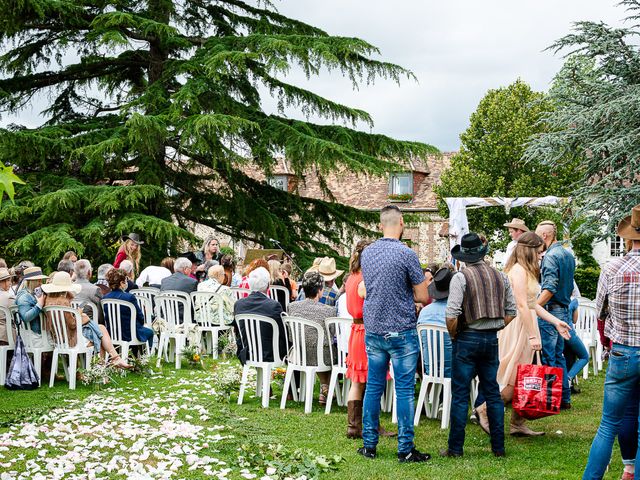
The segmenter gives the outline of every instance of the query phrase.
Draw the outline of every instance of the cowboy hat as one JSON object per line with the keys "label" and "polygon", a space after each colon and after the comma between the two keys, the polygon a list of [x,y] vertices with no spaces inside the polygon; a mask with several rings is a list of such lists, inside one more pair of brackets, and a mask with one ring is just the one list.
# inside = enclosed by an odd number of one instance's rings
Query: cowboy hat
{"label": "cowboy hat", "polygon": [[8,268],[0,268],[0,281],[3,281],[10,278],[14,277],[15,275],[10,272]]}
{"label": "cowboy hat", "polygon": [[439,300],[443,299],[448,298],[449,294],[449,288],[451,280],[454,274],[450,269],[446,268],[441,268],[434,274],[432,283],[429,285],[428,290],[429,296],[435,300]]}
{"label": "cowboy hat", "polygon": [[43,274],[40,267],[28,267],[23,272],[23,280],[47,280],[49,277]]}
{"label": "cowboy hat", "polygon": [[313,263],[312,266],[304,273],[315,271],[316,273],[319,269],[319,266],[321,262],[323,259],[322,257],[319,257],[315,258]]}
{"label": "cowboy hat", "polygon": [[514,218],[509,222],[504,224],[504,227],[511,228],[523,231],[523,232],[527,232],[530,230],[526,225],[524,221],[518,218]]}
{"label": "cowboy hat", "polygon": [[484,245],[478,234],[471,232],[462,237],[460,245],[456,245],[451,251],[452,257],[459,261],[467,263],[474,263],[483,259],[488,252],[488,245]]}
{"label": "cowboy hat", "polygon": [[74,283],[72,282],[71,277],[67,272],[54,272],[51,277],[51,282],[46,284],[41,285],[42,291],[48,294],[50,293],[65,292],[70,292],[77,294],[81,291],[82,287],[80,284]]}
{"label": "cowboy hat", "polygon": [[122,241],[130,240],[139,245],[146,243],[140,240],[140,236],[136,233],[130,233],[127,235],[122,237]]}
{"label": "cowboy hat", "polygon": [[321,259],[318,265],[317,270],[323,277],[326,282],[333,280],[340,276],[345,272],[342,270],[336,270],[336,266],[335,259],[327,257]]}
{"label": "cowboy hat", "polygon": [[629,240],[640,240],[640,205],[636,205],[632,210],[631,215],[623,219],[619,224],[617,230],[618,235],[622,238]]}

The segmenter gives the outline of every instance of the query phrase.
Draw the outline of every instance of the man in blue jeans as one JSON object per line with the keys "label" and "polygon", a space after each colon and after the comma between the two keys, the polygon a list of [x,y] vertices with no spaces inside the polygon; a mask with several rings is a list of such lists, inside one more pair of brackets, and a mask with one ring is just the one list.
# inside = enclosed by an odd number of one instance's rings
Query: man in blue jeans
{"label": "man in blue jeans", "polygon": [[[541,264],[541,285],[542,291],[538,299],[538,304],[545,308],[553,315],[571,326],[573,321],[569,316],[569,307],[574,286],[575,258],[557,239],[557,227],[553,221],[543,221],[536,227],[536,234],[542,238],[546,248],[546,252]],[[564,356],[564,340],[558,333],[554,325],[539,318],[538,323],[541,336],[542,348],[542,361],[544,365],[563,368],[563,387],[561,409],[571,409],[571,397],[570,384]]]}
{"label": "man in blue jeans", "polygon": [[463,450],[471,382],[478,375],[487,406],[493,455],[500,457],[505,455],[504,436],[504,406],[497,381],[497,374],[499,363],[497,332],[512,320],[517,313],[515,301],[508,278],[484,261],[488,248],[475,232],[463,236],[460,244],[452,249],[452,256],[457,260],[466,264],[465,268],[454,275],[451,281],[446,314],[447,327],[453,343],[452,362],[452,399],[448,448],[439,454],[448,457],[459,457],[463,455]]}
{"label": "man in blue jeans", "polygon": [[[626,414],[633,406],[630,402],[636,402],[635,411],[637,416],[638,388],[640,381],[640,204],[632,209],[632,215],[622,220],[618,227],[618,236],[632,242],[631,249],[624,257],[613,259],[603,270],[599,278],[596,302],[596,308],[599,318],[605,319],[604,335],[611,340],[611,348],[604,389],[604,398],[601,422],[591,447],[583,479],[602,479],[611,458],[613,443],[620,430]],[[636,451],[635,464],[635,472],[640,471],[640,456]],[[633,424],[633,417],[625,420]]]}
{"label": "man in blue jeans", "polygon": [[423,462],[430,459],[430,455],[418,451],[414,444],[414,412],[415,376],[419,351],[419,345],[416,327],[417,320],[415,302],[424,303],[428,301],[427,283],[416,253],[401,242],[404,225],[401,211],[396,206],[386,206],[381,211],[380,218],[383,237],[366,248],[362,253],[361,266],[366,294],[363,312],[365,331],[365,344],[368,361],[368,375],[363,407],[363,447],[357,451],[366,458],[375,458],[379,435],[378,431],[381,397],[384,390],[390,360],[393,366],[398,418],[398,462]]}

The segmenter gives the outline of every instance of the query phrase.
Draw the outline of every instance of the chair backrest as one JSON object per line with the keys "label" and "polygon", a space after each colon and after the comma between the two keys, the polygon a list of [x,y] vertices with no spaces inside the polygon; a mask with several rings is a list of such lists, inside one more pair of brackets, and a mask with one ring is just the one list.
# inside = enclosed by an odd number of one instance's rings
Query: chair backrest
{"label": "chair backrest", "polygon": [[173,331],[179,325],[183,323],[188,324],[192,324],[191,313],[191,301],[179,296],[169,295],[164,295],[164,292],[155,297],[156,309],[156,316],[166,321],[169,331]]}
{"label": "chair backrest", "polygon": [[231,290],[236,301],[240,299],[245,298],[251,294],[251,290],[249,289],[237,287],[232,287]]}
{"label": "chair backrest", "polygon": [[147,297],[141,296],[137,296],[136,299],[143,313],[145,318],[144,325],[149,328],[152,328],[154,310],[153,309],[153,301]]}
{"label": "chair backrest", "polygon": [[221,300],[216,302],[216,299],[222,294],[214,292],[191,292],[191,298],[194,314],[194,319],[197,324],[203,327],[211,327],[226,326],[222,312],[223,304]]}
{"label": "chair backrest", "polygon": [[143,298],[148,299],[151,303],[153,308],[154,302],[154,298],[160,293],[160,289],[153,287],[138,287],[140,288],[130,290],[129,294],[130,293],[139,298]]}
{"label": "chair backrest", "polygon": [[[421,353],[423,357],[427,362],[423,361],[421,366],[424,376],[445,379],[445,350],[444,339],[447,332],[447,328],[439,325],[420,324],[417,328]],[[424,363],[428,363],[428,371],[424,370]]]}
{"label": "chair backrest", "polygon": [[[32,332],[31,324],[26,323],[22,322],[16,304],[9,308],[14,322],[20,325],[20,329]],[[42,311],[39,315],[40,324],[41,328],[41,338],[52,348],[52,341],[46,327],[46,325]],[[31,335],[21,335],[26,348],[32,348],[33,346],[31,342]]]}
{"label": "chair backrest", "polygon": [[597,330],[597,314],[595,306],[585,305],[587,304],[578,306],[578,320],[576,324],[575,328],[577,332],[582,333],[586,335],[594,335]]}
{"label": "chair backrest", "polygon": [[286,287],[277,285],[270,285],[268,292],[268,297],[275,301],[279,301],[279,298],[283,295],[285,300],[285,304],[283,307],[284,310],[288,310],[288,308],[290,301],[289,291]]}
{"label": "chair backrest", "polygon": [[183,299],[190,303],[191,301],[190,294],[182,291],[174,290],[164,290],[159,293],[160,295],[167,296],[182,298]]}
{"label": "chair backrest", "polygon": [[[43,309],[44,315],[50,315],[52,327],[51,338],[55,348],[66,350],[74,349],[86,346],[87,341],[82,334],[82,318],[80,313],[76,308],[57,306],[50,306]],[[76,346],[72,347],[70,344],[70,337],[65,318],[67,313],[73,314],[76,325]]]}
{"label": "chair backrest", "polygon": [[103,299],[102,302],[103,309],[105,316],[105,323],[112,339],[115,342],[128,341],[123,338],[122,330],[122,309],[128,308],[130,312],[130,328],[131,340],[137,340],[136,333],[136,318],[137,312],[134,304],[123,300],[113,299]]}
{"label": "chair backrest", "polygon": [[8,344],[9,349],[13,349],[15,345],[15,339],[16,331],[13,327],[14,323],[14,317],[10,309],[4,306],[0,306],[0,316],[3,316],[5,319],[5,323],[7,332]]}
{"label": "chair backrest", "polygon": [[74,308],[80,308],[84,310],[85,307],[89,307],[92,313],[91,315],[91,319],[97,322],[99,318],[98,307],[95,303],[86,301],[71,300],[71,306]]}
{"label": "chair backrest", "polygon": [[[303,367],[312,366],[325,367],[324,358],[324,346],[325,338],[324,329],[316,323],[300,317],[288,316],[284,318],[285,327],[288,331],[288,338],[292,344],[288,359],[289,364]],[[306,338],[307,328],[316,333],[317,337],[316,355],[317,365],[310,365],[307,356],[307,349]]]}
{"label": "chair backrest", "polygon": [[595,306],[595,301],[590,299],[586,297],[577,297],[577,298],[579,305],[585,305],[583,304],[589,305],[594,304]]}
{"label": "chair backrest", "polygon": [[247,346],[248,354],[248,360],[252,362],[264,362],[264,353],[262,341],[261,329],[270,324],[273,333],[272,340],[273,361],[276,363],[282,363],[284,356],[286,352],[280,352],[279,347],[279,337],[280,333],[278,325],[273,319],[265,316],[244,314],[235,316],[242,339],[243,345]]}
{"label": "chair backrest", "polygon": [[[346,359],[348,352],[348,346],[353,320],[351,319],[336,317],[330,317],[325,320],[325,325],[327,337],[330,349],[333,366],[342,368],[346,368]],[[333,339],[335,335],[335,345]]]}

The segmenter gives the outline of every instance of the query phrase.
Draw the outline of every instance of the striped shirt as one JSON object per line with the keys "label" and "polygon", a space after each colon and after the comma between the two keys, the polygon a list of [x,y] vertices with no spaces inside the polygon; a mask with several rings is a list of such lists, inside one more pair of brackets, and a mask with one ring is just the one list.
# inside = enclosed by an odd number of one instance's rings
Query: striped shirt
{"label": "striped shirt", "polygon": [[599,278],[596,302],[596,308],[599,318],[606,318],[604,331],[606,335],[612,342],[630,346],[640,346],[640,249],[635,249],[620,258],[610,261],[603,270]]}
{"label": "striped shirt", "polygon": [[[449,290],[449,294],[446,312],[445,314],[446,318],[458,318],[462,314],[464,297],[466,290],[466,280],[462,272],[457,272],[452,278]],[[514,317],[517,313],[516,305],[512,290],[507,276],[501,273],[504,283],[505,288],[504,297],[504,305],[505,315]],[[468,326],[468,328],[476,330],[492,330],[504,328],[504,318],[488,318],[479,320]]]}

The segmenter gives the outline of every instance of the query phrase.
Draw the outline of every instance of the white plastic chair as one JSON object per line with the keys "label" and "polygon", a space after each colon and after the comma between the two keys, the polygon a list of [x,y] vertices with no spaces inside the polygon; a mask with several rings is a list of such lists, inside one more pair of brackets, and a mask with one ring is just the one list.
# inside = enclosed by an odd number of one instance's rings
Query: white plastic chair
{"label": "white plastic chair", "polygon": [[4,385],[6,378],[7,370],[9,366],[7,360],[9,351],[13,351],[15,347],[15,335],[16,331],[13,327],[13,316],[10,309],[0,305],[0,315],[4,316],[7,330],[8,345],[0,345],[0,386]]}
{"label": "white plastic chair", "polygon": [[[257,375],[256,396],[262,397],[262,407],[267,408],[269,404],[271,373],[274,368],[285,366],[284,358],[285,352],[279,352],[279,341],[280,331],[277,323],[271,318],[258,315],[236,315],[235,317],[242,339],[243,344],[247,347],[248,352],[247,361],[243,367],[242,376],[238,399],[238,405],[242,404],[245,390],[247,385],[249,369],[252,368],[256,369]],[[267,325],[271,327],[273,334],[272,341],[273,361],[268,362],[264,358],[264,354],[261,335],[261,329]]]}
{"label": "white plastic chair", "polygon": [[[339,406],[343,406],[346,402],[349,390],[350,380],[346,378],[347,367],[346,360],[348,352],[343,346],[348,345],[348,339],[350,335],[353,320],[344,318],[334,317],[325,319],[325,326],[331,354],[332,367],[331,370],[331,376],[325,409],[325,414],[330,414],[334,393],[336,390],[336,399]],[[342,387],[339,386],[338,377],[342,373],[344,380]],[[337,341],[335,346],[331,335],[335,335]]]}
{"label": "white plastic chair", "polygon": [[[85,355],[85,369],[90,368],[94,347],[87,345],[88,341],[82,334],[82,318],[80,313],[77,309],[73,308],[57,306],[52,306],[43,308],[43,314],[51,316],[51,322],[53,327],[52,338],[54,345],[49,387],[53,387],[58,366],[58,356],[65,355],[69,357],[69,364],[67,368],[63,358],[63,365],[70,389],[74,390],[76,386],[76,381],[78,358],[81,355]],[[76,345],[72,347],[69,340],[70,338],[65,318],[65,313],[71,313],[74,317],[76,324]]]}
{"label": "white plastic chair", "polygon": [[154,300],[156,296],[160,294],[160,289],[153,287],[138,287],[140,288],[130,290],[129,294],[130,293],[139,298],[143,298],[148,299],[154,306]]}
{"label": "white plastic chair", "polygon": [[[102,304],[104,312],[105,324],[111,337],[114,346],[119,346],[121,350],[121,357],[126,361],[128,357],[130,346],[142,346],[148,356],[150,353],[148,342],[139,340],[136,333],[137,322],[136,321],[137,311],[134,304],[123,300],[113,299],[102,299]],[[130,340],[123,339],[123,332],[122,309],[129,309],[130,315],[130,332],[131,336]]]}
{"label": "white plastic chair", "polygon": [[[21,321],[19,315],[17,306],[11,306],[11,312],[15,321],[19,321],[22,334],[22,338],[24,343],[26,352],[33,356],[34,368],[40,379],[40,385],[42,382],[42,354],[54,351],[54,346],[47,330],[42,311],[39,316],[41,328],[41,334],[39,335],[33,332],[30,325]],[[34,342],[35,338],[39,341]]]}
{"label": "white plastic chair", "polygon": [[[302,399],[304,390],[305,406],[305,413],[311,413],[312,409],[313,395],[316,373],[331,371],[331,366],[324,363],[324,348],[325,338],[324,329],[316,323],[299,317],[287,316],[283,320],[288,333],[288,338],[292,345],[291,349],[288,356],[288,364],[283,387],[283,393],[280,408],[284,409],[286,405],[286,399],[291,383],[294,371],[300,371],[301,375],[301,382],[299,398]],[[310,365],[307,356],[307,349],[305,332],[306,328],[316,332],[317,338],[316,357],[317,361],[317,365]]]}
{"label": "white plastic chair", "polygon": [[[210,306],[212,299],[219,295],[223,295],[222,293],[210,292],[191,292],[191,300],[194,312],[195,320],[201,333],[207,347],[207,352],[211,352],[213,359],[218,358],[218,341],[220,332],[231,329],[231,325],[224,324],[223,310],[223,302],[218,303],[219,307],[217,312],[213,312]],[[212,340],[207,345],[207,338]]]}
{"label": "white plastic chair", "polygon": [[[575,326],[575,331],[580,337],[592,358],[594,375],[598,375],[598,357],[601,353],[599,346],[597,327],[597,314],[595,306],[585,303],[578,306],[578,320]],[[583,378],[588,379],[588,373],[589,365],[587,364],[583,370]]]}
{"label": "white plastic chair", "polygon": [[153,302],[149,298],[142,296],[137,296],[136,299],[143,313],[145,319],[144,322],[144,326],[148,328],[152,328],[153,322],[153,313],[154,315],[153,306]]}
{"label": "white plastic chair", "polygon": [[166,322],[166,329],[160,333],[158,345],[157,360],[156,366],[160,367],[163,352],[171,357],[171,352],[170,348],[172,339],[175,346],[173,353],[175,357],[175,369],[181,368],[181,354],[183,349],[186,344],[186,334],[181,321],[182,318],[180,314],[182,309],[184,321],[184,325],[187,326],[191,324],[191,302],[182,297],[170,295],[164,295],[164,293],[155,297],[156,307],[156,317]]}
{"label": "white plastic chair", "polygon": [[245,298],[251,294],[251,290],[249,289],[237,287],[232,287],[231,289],[233,296],[236,301]]}
{"label": "white plastic chair", "polygon": [[99,320],[99,314],[98,307],[94,302],[71,300],[71,306],[76,309],[80,308],[84,309],[85,307],[89,307],[92,313],[90,318],[96,322]]}
{"label": "white plastic chair", "polygon": [[[451,379],[445,377],[445,350],[444,341],[447,330],[444,326],[420,324],[417,328],[420,347],[422,356],[428,358],[429,370],[424,371],[424,362],[420,362],[423,376],[415,412],[414,425],[418,426],[423,406],[428,418],[437,418],[440,401],[440,395],[442,391],[443,402],[441,428],[446,429],[449,424],[452,397],[451,390]],[[426,338],[426,344],[423,338],[423,331]],[[428,393],[430,399],[426,399]]]}
{"label": "white plastic chair", "polygon": [[284,311],[288,311],[288,307],[290,302],[289,290],[286,287],[277,285],[270,285],[268,292],[268,297],[275,301],[279,301],[279,293],[284,295],[285,300],[285,304],[283,308]]}

